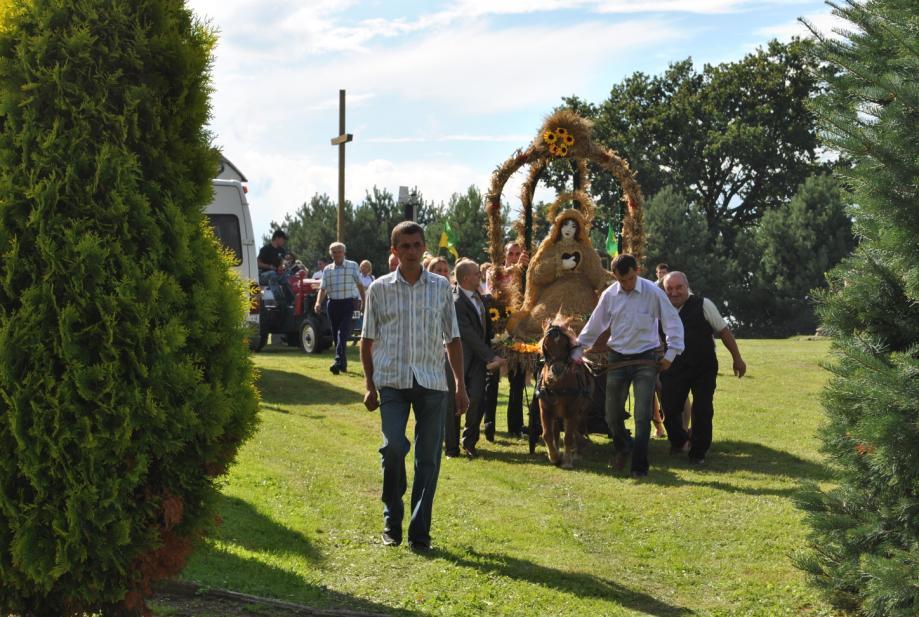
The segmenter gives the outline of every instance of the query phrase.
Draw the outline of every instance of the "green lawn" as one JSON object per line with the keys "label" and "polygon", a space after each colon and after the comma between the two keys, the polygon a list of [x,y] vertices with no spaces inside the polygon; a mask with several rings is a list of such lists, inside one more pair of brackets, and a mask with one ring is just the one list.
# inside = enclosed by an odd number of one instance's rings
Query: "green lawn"
{"label": "green lawn", "polygon": [[[206,585],[308,604],[405,615],[830,615],[789,559],[801,546],[805,529],[792,501],[802,481],[828,482],[814,435],[820,423],[818,396],[827,375],[817,366],[829,351],[827,342],[796,339],[739,341],[750,371],[742,381],[726,375],[730,357],[719,347],[722,372],[715,401],[715,442],[705,467],[691,469],[683,459],[669,458],[666,441],[652,441],[650,477],[639,482],[610,470],[611,443],[600,436],[574,472],[550,467],[541,446],[532,458],[524,441],[481,443],[479,460],[444,459],[435,505],[433,535],[436,551],[428,557],[382,546],[378,417],[361,406],[362,377],[355,373],[334,377],[328,372],[329,356],[308,357],[295,350],[271,349],[256,356],[263,399],[260,431],[243,449],[225,485],[221,529],[198,548],[183,577]],[[503,407],[499,405],[499,429],[504,428]],[[360,368],[355,349],[351,369]]]}

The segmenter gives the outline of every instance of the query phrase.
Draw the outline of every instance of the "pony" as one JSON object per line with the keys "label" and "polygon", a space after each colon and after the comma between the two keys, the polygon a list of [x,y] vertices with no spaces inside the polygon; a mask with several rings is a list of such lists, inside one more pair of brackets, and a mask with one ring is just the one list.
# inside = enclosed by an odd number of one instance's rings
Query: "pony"
{"label": "pony", "polygon": [[[544,364],[540,374],[539,405],[543,439],[547,447],[550,462],[565,469],[571,469],[583,443],[588,441],[584,435],[583,430],[594,393],[594,381],[584,365],[573,361],[570,356],[572,349],[577,346],[577,338],[567,322],[556,319],[546,323],[543,337],[540,342]],[[564,423],[564,456],[559,456],[560,423]]]}

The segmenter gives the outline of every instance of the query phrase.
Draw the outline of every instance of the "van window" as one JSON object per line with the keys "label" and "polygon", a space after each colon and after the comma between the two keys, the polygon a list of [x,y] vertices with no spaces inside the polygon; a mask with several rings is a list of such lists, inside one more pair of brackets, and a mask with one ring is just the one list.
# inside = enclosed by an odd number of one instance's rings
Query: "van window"
{"label": "van window", "polygon": [[207,214],[208,219],[213,229],[216,236],[224,246],[233,252],[235,258],[234,265],[241,265],[242,246],[239,220],[237,216],[232,214]]}

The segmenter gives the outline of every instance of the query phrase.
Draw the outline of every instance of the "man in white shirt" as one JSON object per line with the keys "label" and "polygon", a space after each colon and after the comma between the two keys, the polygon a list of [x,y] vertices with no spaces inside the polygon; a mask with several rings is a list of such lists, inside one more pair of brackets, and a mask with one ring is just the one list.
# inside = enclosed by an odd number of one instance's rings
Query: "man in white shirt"
{"label": "man in white shirt", "polygon": [[391,547],[402,542],[403,497],[407,487],[405,459],[411,445],[405,434],[410,406],[416,417],[415,434],[414,477],[411,496],[411,518],[408,530],[409,545],[414,551],[430,550],[430,530],[434,495],[439,473],[448,387],[444,366],[444,345],[456,385],[455,408],[461,415],[470,405],[464,380],[462,347],[450,285],[447,279],[421,269],[421,257],[425,249],[424,229],[416,223],[407,221],[396,225],[391,234],[392,253],[400,260],[396,270],[376,280],[367,292],[360,352],[366,381],[365,407],[371,411],[379,407],[383,437],[382,456],[384,517],[383,543]]}
{"label": "man in white shirt", "polygon": [[[666,373],[661,374],[662,390],[662,400],[665,413],[665,422],[672,453],[680,453],[689,442],[688,455],[690,463],[703,464],[712,440],[713,396],[715,391],[718,366],[713,335],[718,335],[732,355],[734,373],[739,379],[746,373],[746,365],[741,356],[736,341],[716,307],[710,300],[691,293],[687,277],[681,272],[671,272],[664,279],[665,290],[673,306],[677,309],[684,328],[685,338],[685,350]],[[690,391],[692,395],[692,434],[691,441],[683,426],[681,419],[682,406]]]}
{"label": "man in white shirt", "polygon": [[[658,370],[666,371],[676,356],[684,350],[682,322],[663,291],[651,281],[638,276],[638,265],[635,257],[629,254],[622,254],[613,259],[612,268],[616,282],[604,291],[597,306],[578,338],[579,346],[573,352],[573,357],[579,361],[583,349],[591,348],[603,333],[609,332],[607,347],[609,365],[606,388],[606,421],[612,431],[615,455],[613,464],[616,469],[624,468],[628,452],[625,425],[625,404],[630,386],[634,384],[635,396],[633,410],[635,418],[635,432],[631,461],[631,476],[643,477],[648,475],[648,445],[652,415],[652,402]],[[660,352],[659,323],[665,332],[666,350],[662,356]]]}

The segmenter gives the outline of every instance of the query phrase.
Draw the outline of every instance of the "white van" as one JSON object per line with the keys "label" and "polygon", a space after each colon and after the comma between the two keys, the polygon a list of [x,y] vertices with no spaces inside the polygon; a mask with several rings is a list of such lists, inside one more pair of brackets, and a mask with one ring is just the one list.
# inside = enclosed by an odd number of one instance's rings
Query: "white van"
{"label": "white van", "polygon": [[251,304],[247,322],[257,333],[259,321],[258,294],[259,296],[256,244],[248,202],[246,197],[247,189],[244,184],[248,179],[227,159],[223,157],[217,178],[212,181],[214,189],[213,201],[207,207],[205,213],[218,239],[236,255],[235,268],[242,280],[249,284]]}

